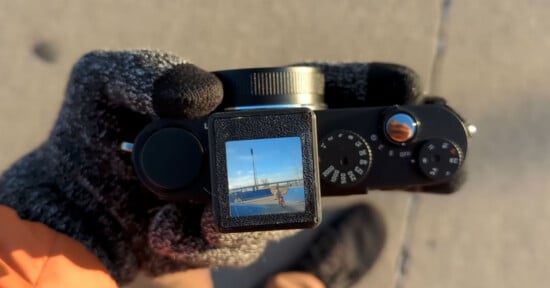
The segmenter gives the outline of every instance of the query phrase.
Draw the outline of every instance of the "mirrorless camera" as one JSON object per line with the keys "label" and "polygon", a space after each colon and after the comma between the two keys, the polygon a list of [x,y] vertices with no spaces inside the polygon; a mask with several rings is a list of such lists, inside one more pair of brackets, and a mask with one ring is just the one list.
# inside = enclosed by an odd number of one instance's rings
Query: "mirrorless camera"
{"label": "mirrorless camera", "polygon": [[218,227],[223,232],[249,231],[315,227],[321,220],[320,197],[367,193],[367,189],[404,189],[444,183],[456,176],[464,161],[468,146],[468,131],[460,116],[445,104],[410,105],[385,107],[363,107],[328,109],[324,102],[324,76],[319,68],[307,66],[229,70],[213,72],[223,83],[224,100],[216,112],[206,117],[188,120],[176,119],[160,119],[147,126],[138,136],[133,146],[133,160],[137,176],[149,190],[168,201],[207,203],[211,202]]}

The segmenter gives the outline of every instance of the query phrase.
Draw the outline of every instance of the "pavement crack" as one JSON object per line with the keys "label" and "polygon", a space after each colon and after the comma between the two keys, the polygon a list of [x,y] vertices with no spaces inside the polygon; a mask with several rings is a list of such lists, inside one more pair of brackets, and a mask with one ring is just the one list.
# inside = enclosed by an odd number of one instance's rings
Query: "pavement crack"
{"label": "pavement crack", "polygon": [[447,45],[447,33],[449,20],[451,12],[452,4],[452,0],[440,0],[440,15],[438,24],[438,28],[436,33],[435,54],[432,63],[430,78],[430,82],[429,89],[428,93],[433,95],[439,92],[438,85],[440,81],[439,77],[442,67],[442,61],[446,51]]}
{"label": "pavement crack", "polygon": [[408,247],[402,247],[400,255],[398,272],[399,270],[400,275],[404,276],[406,275],[409,261],[409,251]]}
{"label": "pavement crack", "polygon": [[410,198],[410,202],[406,220],[405,223],[403,242],[397,262],[395,288],[400,288],[404,287],[405,279],[407,274],[410,261],[411,257],[410,248],[410,243],[412,235],[412,229],[413,223],[416,217],[417,208],[420,200],[418,193],[413,193]]}
{"label": "pavement crack", "polygon": [[[435,54],[431,64],[431,69],[427,94],[436,95],[439,91],[438,83],[441,82],[439,78],[442,67],[442,62],[446,52],[447,44],[447,34],[448,24],[451,12],[452,0],[440,0],[440,11],[438,24],[436,35],[435,50]],[[410,264],[410,261],[412,256],[410,248],[412,238],[414,221],[416,220],[417,211],[420,200],[420,194],[412,193],[411,198],[405,222],[403,241],[397,261],[395,288],[403,288],[405,284],[406,278]]]}

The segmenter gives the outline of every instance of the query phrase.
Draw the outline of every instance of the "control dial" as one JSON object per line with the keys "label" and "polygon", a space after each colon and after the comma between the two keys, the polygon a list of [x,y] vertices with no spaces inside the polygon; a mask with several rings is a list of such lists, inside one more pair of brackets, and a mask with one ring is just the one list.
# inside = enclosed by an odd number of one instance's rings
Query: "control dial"
{"label": "control dial", "polygon": [[204,154],[204,150],[200,142],[192,133],[185,129],[174,127],[168,127],[156,131],[150,135],[143,141],[139,141],[140,145],[133,155],[137,174],[145,185],[152,191],[162,196],[168,196],[172,192],[177,191],[191,185],[196,179],[201,171]]}
{"label": "control dial", "polygon": [[421,148],[418,155],[418,161],[421,171],[429,178],[435,180],[443,180],[449,178],[457,172],[463,160],[463,155],[461,149],[456,145],[450,141],[442,139],[431,139],[424,144]]}
{"label": "control dial", "polygon": [[353,132],[345,130],[337,130],[327,135],[319,144],[319,151],[321,178],[328,183],[344,185],[347,184],[354,184],[360,182],[367,174],[372,162],[371,150],[367,142],[359,135]]}

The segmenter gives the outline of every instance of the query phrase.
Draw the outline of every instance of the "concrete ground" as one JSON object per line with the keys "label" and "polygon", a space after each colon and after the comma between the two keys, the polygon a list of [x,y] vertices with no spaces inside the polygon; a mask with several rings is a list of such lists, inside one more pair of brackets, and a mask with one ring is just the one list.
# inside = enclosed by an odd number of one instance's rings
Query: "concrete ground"
{"label": "concrete ground", "polygon": [[[349,61],[383,61],[400,63],[415,69],[424,81],[425,92],[445,96],[453,106],[478,127],[480,133],[473,139],[468,156],[469,180],[460,192],[449,196],[392,192],[374,192],[366,196],[331,199],[322,203],[327,207],[335,208],[357,200],[371,202],[383,212],[388,228],[388,241],[381,257],[374,267],[356,287],[435,287],[546,287],[548,281],[550,246],[550,131],[547,124],[550,117],[550,33],[550,2],[537,0],[529,1],[422,0],[418,1],[331,1],[327,0],[277,1],[258,0],[236,1],[62,1],[0,0],[0,170],[7,168],[12,162],[45,139],[58,112],[71,65],[86,51],[102,48],[120,49],[149,47],[172,51],[209,70],[227,68],[280,65],[306,60]],[[220,269],[213,273],[217,287],[248,287],[243,275],[264,275],[286,261],[274,244],[258,263],[244,270]],[[142,278],[129,287],[178,287],[176,274],[154,279]],[[298,247],[304,246],[313,231],[308,231],[289,242]]]}

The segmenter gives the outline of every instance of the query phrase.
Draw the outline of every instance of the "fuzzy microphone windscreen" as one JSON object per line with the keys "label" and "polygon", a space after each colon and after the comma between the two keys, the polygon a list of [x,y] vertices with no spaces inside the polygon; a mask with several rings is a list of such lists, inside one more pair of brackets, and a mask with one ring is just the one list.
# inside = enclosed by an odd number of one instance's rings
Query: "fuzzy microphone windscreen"
{"label": "fuzzy microphone windscreen", "polygon": [[221,102],[223,95],[223,90],[221,81],[215,76],[191,64],[178,64],[167,71],[154,82],[152,100],[155,111],[160,117],[169,118],[195,118],[207,115],[215,109]]}
{"label": "fuzzy microphone windscreen", "polygon": [[422,93],[422,88],[419,77],[416,72],[409,68],[401,65],[386,63],[332,63],[312,62],[299,64],[318,67],[322,70],[325,76],[325,102],[329,108],[338,108],[370,106],[386,106],[398,104],[414,104]]}

